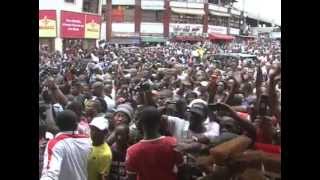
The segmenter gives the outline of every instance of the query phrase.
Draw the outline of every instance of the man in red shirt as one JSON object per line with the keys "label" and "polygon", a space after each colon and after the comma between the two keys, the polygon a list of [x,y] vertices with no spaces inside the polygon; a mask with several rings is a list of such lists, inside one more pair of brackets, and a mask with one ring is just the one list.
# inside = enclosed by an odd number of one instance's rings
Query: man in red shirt
{"label": "man in red shirt", "polygon": [[156,108],[151,106],[147,106],[142,110],[140,114],[139,123],[142,127],[144,136],[144,139],[130,147],[127,151],[126,162],[126,167],[129,179],[130,180],[177,180],[177,167],[183,163],[182,155],[175,151],[174,152],[174,147],[176,144],[176,139],[172,137],[161,136],[159,132],[161,115]]}

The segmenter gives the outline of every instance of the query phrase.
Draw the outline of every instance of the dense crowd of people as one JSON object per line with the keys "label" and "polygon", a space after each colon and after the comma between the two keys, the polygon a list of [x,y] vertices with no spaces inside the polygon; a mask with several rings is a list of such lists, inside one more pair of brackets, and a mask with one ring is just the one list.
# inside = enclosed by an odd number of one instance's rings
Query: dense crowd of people
{"label": "dense crowd of people", "polygon": [[[39,61],[39,174],[41,180],[137,180],[156,180],[231,179],[281,179],[280,166],[281,138],[281,45],[279,41],[260,39],[254,42],[223,45],[213,44],[209,42],[192,44],[173,42],[150,47],[122,47],[101,42],[97,48],[83,49],[76,47],[66,48],[63,53],[58,52],[50,53],[44,48],[40,48]],[[217,60],[215,54],[234,52],[254,55],[258,58],[251,60],[226,56]]]}

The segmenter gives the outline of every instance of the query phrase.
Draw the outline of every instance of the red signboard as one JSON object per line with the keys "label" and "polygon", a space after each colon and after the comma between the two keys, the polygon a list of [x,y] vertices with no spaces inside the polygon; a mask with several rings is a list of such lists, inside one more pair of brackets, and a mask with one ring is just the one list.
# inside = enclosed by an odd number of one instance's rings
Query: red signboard
{"label": "red signboard", "polygon": [[61,12],[61,28],[60,26],[61,32],[61,37],[64,38],[84,38],[85,34],[85,14],[72,12],[62,11]]}
{"label": "red signboard", "polygon": [[56,20],[56,11],[54,10],[39,10],[39,19],[44,19],[46,16],[46,19],[55,20]]}

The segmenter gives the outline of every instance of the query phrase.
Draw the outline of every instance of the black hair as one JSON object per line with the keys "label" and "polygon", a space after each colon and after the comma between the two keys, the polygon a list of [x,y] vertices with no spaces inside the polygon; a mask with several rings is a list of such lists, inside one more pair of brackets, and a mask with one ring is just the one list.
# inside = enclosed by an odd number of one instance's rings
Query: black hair
{"label": "black hair", "polygon": [[[72,111],[76,112],[76,109],[79,108],[81,112],[82,112],[84,108],[83,109],[83,104],[80,102],[75,100],[73,101],[69,104],[66,106],[66,109],[72,110]],[[82,114],[77,114],[78,116]]]}
{"label": "black hair", "polygon": [[128,133],[129,134],[130,133],[130,129],[128,125],[126,124],[121,124],[116,127],[117,128],[121,128],[125,129]]}
{"label": "black hair", "polygon": [[194,92],[191,91],[187,93],[186,98],[194,98],[194,99],[198,98],[198,95]]}
{"label": "black hair", "polygon": [[45,103],[50,104],[52,102],[52,98],[50,96],[48,91],[45,91],[41,94],[43,99]]}
{"label": "black hair", "polygon": [[243,96],[240,95],[244,95],[242,93],[238,93],[234,95],[230,103],[230,105],[235,106],[240,106],[242,103],[244,99],[243,100]]}
{"label": "black hair", "polygon": [[102,113],[100,112],[105,113],[107,112],[107,104],[105,100],[103,98],[99,97],[96,99],[99,103],[100,104],[100,108],[97,109],[99,109],[98,112],[98,113]]}
{"label": "black hair", "polygon": [[148,129],[155,129],[159,127],[160,125],[161,115],[157,108],[153,106],[145,106],[139,114],[138,116],[139,120],[144,127]]}
{"label": "black hair", "polygon": [[73,111],[69,110],[65,110],[57,114],[56,121],[56,123],[60,131],[72,131],[76,130],[77,126],[78,119],[79,117]]}

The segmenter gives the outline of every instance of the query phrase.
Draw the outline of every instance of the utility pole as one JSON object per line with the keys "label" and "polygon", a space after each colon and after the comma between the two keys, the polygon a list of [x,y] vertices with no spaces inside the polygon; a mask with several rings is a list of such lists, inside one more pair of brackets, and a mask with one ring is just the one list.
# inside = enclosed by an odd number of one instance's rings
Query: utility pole
{"label": "utility pole", "polygon": [[105,12],[106,19],[105,17],[106,21],[106,41],[109,42],[111,41],[112,25],[112,0],[106,0],[106,14]]}
{"label": "utility pole", "polygon": [[230,21],[232,17],[232,13],[231,12],[232,7],[229,3],[228,8],[228,14],[230,15],[227,20],[227,34],[230,35]]}

